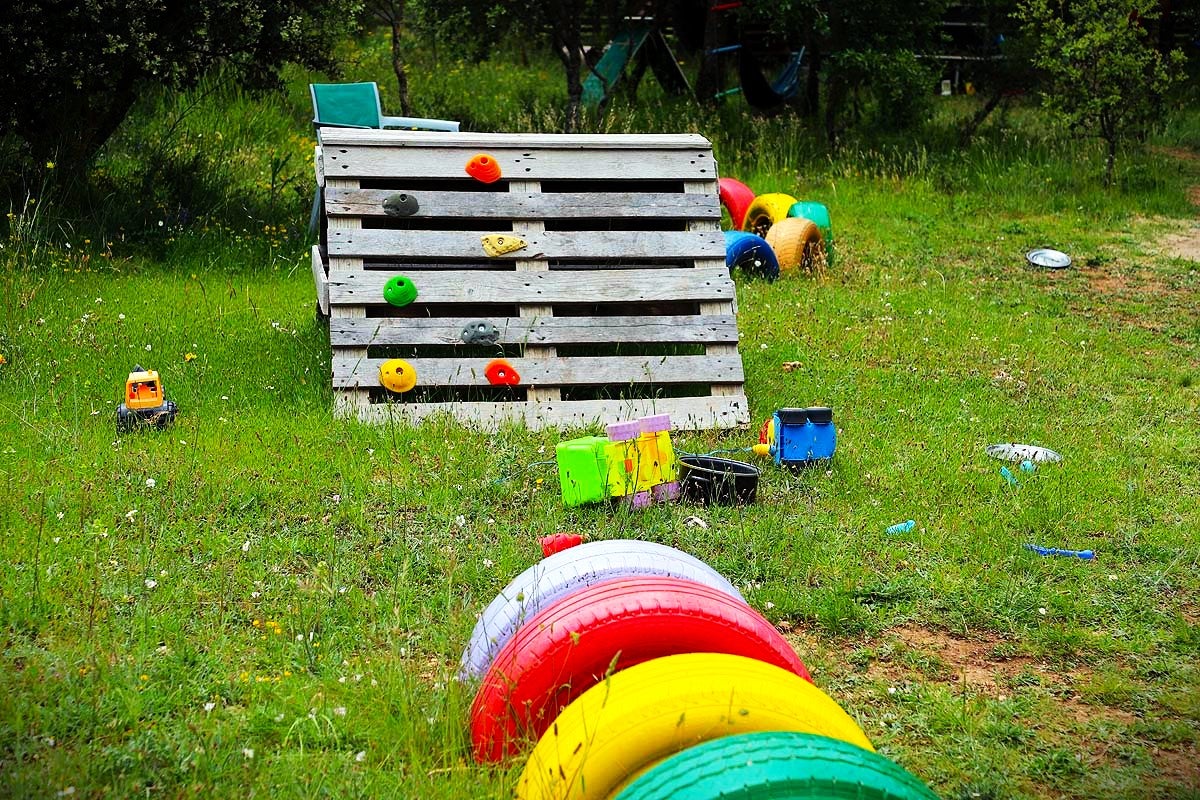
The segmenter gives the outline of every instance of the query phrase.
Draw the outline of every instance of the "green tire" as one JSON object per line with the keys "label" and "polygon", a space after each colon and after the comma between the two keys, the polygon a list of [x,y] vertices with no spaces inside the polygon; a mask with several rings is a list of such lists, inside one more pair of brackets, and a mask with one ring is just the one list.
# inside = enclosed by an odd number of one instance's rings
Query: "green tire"
{"label": "green tire", "polygon": [[917,778],[887,758],[843,741],[811,734],[788,732],[757,732],[714,739],[667,758],[633,781],[617,795],[616,800],[670,800],[677,797],[692,800],[937,800],[937,796]]}

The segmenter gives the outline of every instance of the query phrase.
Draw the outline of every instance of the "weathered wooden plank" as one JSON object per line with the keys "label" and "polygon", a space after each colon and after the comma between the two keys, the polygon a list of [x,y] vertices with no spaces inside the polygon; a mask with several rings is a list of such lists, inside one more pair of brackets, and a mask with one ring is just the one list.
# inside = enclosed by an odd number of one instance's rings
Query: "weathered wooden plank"
{"label": "weathered wooden plank", "polygon": [[[470,276],[440,271],[423,272],[414,282],[418,291],[417,304],[440,303],[595,303],[729,300],[735,296],[735,287],[723,262],[721,267],[675,269],[631,270],[615,272],[593,270],[579,271],[559,270],[543,272],[474,272]],[[393,273],[381,270],[355,272],[330,270],[329,283],[331,304],[383,305],[382,289]]]}
{"label": "weathered wooden plank", "polygon": [[363,146],[418,147],[423,149],[429,146],[471,148],[505,147],[514,148],[605,149],[694,150],[698,152],[711,148],[711,143],[700,134],[559,134],[439,132],[362,129],[323,128],[318,131],[320,141],[329,146]]}
{"label": "weathered wooden plank", "polygon": [[360,408],[356,415],[361,421],[377,423],[393,421],[415,425],[430,418],[448,414],[471,427],[492,432],[505,423],[523,423],[530,429],[578,427],[607,424],[616,421],[663,413],[670,414],[674,430],[699,430],[715,428],[733,428],[747,424],[750,419],[747,399],[743,394],[734,396],[669,398],[637,400],[605,400],[538,402],[463,402],[445,403],[375,404]]}
{"label": "weathered wooden plank", "polygon": [[[561,399],[561,391],[559,387],[540,386],[530,386],[527,392],[527,400],[540,402],[549,401],[557,401]],[[515,220],[512,226],[514,232],[524,237],[545,232],[545,223],[539,219]],[[549,317],[553,315],[553,306],[544,304],[521,304],[518,308],[519,317],[531,319],[541,317]],[[534,272],[539,273],[549,271],[549,265],[545,260],[531,259],[518,259],[515,264],[516,271],[522,273]],[[510,189],[520,193],[537,194],[541,191],[540,181],[511,181]],[[526,358],[553,358],[558,353],[553,346],[533,346],[526,348]]]}
{"label": "weathered wooden plank", "polygon": [[[736,295],[728,301],[700,303],[701,314],[736,315]],[[712,342],[706,346],[706,354],[720,357],[741,359],[735,343],[724,343]],[[689,182],[684,185],[685,194],[701,196],[709,196],[718,190],[718,185],[714,182]],[[743,390],[741,384],[715,383],[710,386],[711,393],[715,396],[730,396],[742,394]],[[718,222],[707,220],[693,220],[687,226],[689,231],[702,232],[711,232],[719,229]],[[717,268],[725,265],[724,259],[701,259],[696,262],[696,268]]]}
{"label": "weathered wooden plank", "polygon": [[[616,356],[612,357],[579,357],[517,358],[507,359],[520,377],[522,386],[603,385],[697,383],[741,383],[744,377],[740,357],[726,358],[703,356]],[[417,387],[446,386],[490,386],[483,373],[491,358],[413,358],[408,360],[417,373]],[[337,388],[379,387],[378,370],[387,359],[362,357],[334,348],[332,362],[333,386]]]}
{"label": "weathered wooden plank", "polygon": [[311,250],[311,265],[317,299],[317,305],[322,315],[328,316],[330,312],[328,278],[318,245],[314,245]]}
{"label": "weathered wooden plank", "polygon": [[[369,396],[366,390],[353,389],[334,393],[335,411],[353,413],[369,404]],[[363,267],[362,259],[330,257],[328,273],[330,278],[342,278],[348,275],[361,274]],[[366,314],[365,306],[335,306],[330,304],[330,320],[349,318],[365,318]],[[328,220],[328,230],[354,230],[361,227],[361,220],[357,218],[346,217]],[[329,189],[356,189],[360,186],[357,181],[348,181],[337,179],[330,179],[326,183]],[[367,352],[366,347],[355,350],[346,350],[343,354],[366,356]]]}
{"label": "weathered wooden plank", "polygon": [[[645,316],[579,317],[505,317],[488,319],[500,334],[499,343],[509,345],[549,345],[615,343],[731,343],[739,341],[736,319],[733,315]],[[330,339],[333,346],[413,345],[436,345],[461,344],[460,333],[463,327],[478,318],[391,318],[341,319],[330,323]]]}
{"label": "weathered wooden plank", "polygon": [[[664,231],[495,231],[499,234],[517,234],[527,242],[525,248],[489,260],[527,260],[537,258],[622,258],[634,259],[725,258],[724,238],[720,230],[713,232]],[[328,230],[328,251],[331,256],[351,257],[412,256],[432,258],[486,258],[480,238],[488,232],[468,231],[441,231],[370,229],[353,230]]]}
{"label": "weathered wooden plank", "polygon": [[[409,219],[441,218],[510,219],[641,218],[719,220],[721,211],[717,196],[646,192],[579,192],[546,194],[512,191],[506,192],[441,192],[424,190],[404,192],[418,199],[419,208]],[[400,190],[386,189],[331,190],[325,194],[325,211],[328,216],[386,217],[383,201]]]}
{"label": "weathered wooden plank", "polygon": [[[525,149],[493,148],[486,149],[500,167],[504,179],[537,181],[550,179],[601,180],[716,180],[716,163],[709,149],[647,151],[599,149],[547,149],[539,147]],[[430,143],[420,149],[400,147],[335,147],[325,142],[323,150],[326,178],[466,178],[465,165],[473,153],[461,148],[434,146]],[[636,171],[630,169],[636,163]]]}

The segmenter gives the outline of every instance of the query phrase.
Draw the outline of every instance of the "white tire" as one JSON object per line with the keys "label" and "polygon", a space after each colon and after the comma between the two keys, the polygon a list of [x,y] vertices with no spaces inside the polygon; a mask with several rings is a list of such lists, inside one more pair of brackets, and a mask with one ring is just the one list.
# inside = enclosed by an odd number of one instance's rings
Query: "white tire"
{"label": "white tire", "polygon": [[743,599],[735,587],[711,567],[693,556],[665,545],[637,540],[609,540],[582,544],[554,554],[525,570],[505,587],[480,615],[462,657],[459,676],[463,680],[477,680],[487,673],[496,654],[526,621],[552,602],[577,590],[611,578],[642,576],[668,576],[692,580],[724,592],[739,600]]}

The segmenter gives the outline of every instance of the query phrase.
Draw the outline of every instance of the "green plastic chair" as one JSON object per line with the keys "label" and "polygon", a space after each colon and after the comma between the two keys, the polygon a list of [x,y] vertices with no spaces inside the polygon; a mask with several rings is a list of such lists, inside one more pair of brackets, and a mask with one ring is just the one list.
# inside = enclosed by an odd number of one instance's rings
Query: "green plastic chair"
{"label": "green plastic chair", "polygon": [[[382,112],[378,87],[375,82],[341,84],[309,84],[314,114],[313,122],[318,129],[328,127],[370,129],[397,128],[450,132],[459,132],[460,122],[425,118],[385,116]],[[322,199],[322,192],[318,186],[310,213],[309,232],[314,231],[317,227]]]}
{"label": "green plastic chair", "polygon": [[425,118],[386,116],[382,114],[379,92],[376,82],[343,84],[310,84],[314,113],[314,123],[318,128],[331,127],[378,129],[391,127],[450,132],[459,132],[460,122]]}

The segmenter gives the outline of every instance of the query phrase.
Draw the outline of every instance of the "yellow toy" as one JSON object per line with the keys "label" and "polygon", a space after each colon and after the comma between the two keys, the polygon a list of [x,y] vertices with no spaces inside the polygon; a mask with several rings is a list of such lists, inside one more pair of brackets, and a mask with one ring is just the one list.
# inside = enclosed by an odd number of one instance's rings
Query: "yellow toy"
{"label": "yellow toy", "polygon": [[178,413],[177,405],[172,401],[165,399],[159,372],[152,370],[146,370],[139,365],[135,365],[134,369],[128,376],[125,389],[125,401],[118,406],[116,423],[117,433],[130,432],[139,422],[161,428],[171,423]]}

